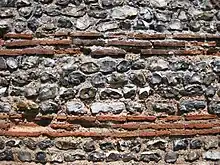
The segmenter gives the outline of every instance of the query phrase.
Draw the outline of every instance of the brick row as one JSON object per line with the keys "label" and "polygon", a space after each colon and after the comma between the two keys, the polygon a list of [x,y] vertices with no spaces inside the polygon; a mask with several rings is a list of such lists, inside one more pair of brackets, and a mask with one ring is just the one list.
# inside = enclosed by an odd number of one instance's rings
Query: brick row
{"label": "brick row", "polygon": [[9,41],[4,43],[5,46],[8,47],[24,47],[31,46],[46,45],[71,45],[72,43],[72,41],[68,39],[58,40],[51,39],[51,40],[48,39],[44,40],[46,39],[42,40],[38,40],[34,39],[35,40],[23,40]]}
{"label": "brick row", "polygon": [[[131,121],[139,122],[137,121],[141,122],[145,121],[150,122],[160,121],[164,122],[171,121],[180,121],[187,120],[185,121],[200,120],[218,119],[220,118],[216,115],[210,114],[192,114],[194,115],[176,116],[150,116],[140,115],[136,116],[132,115],[121,116],[123,115],[118,116],[114,115],[107,115],[87,116],[88,115],[81,116],[76,116],[62,115],[58,115],[52,116],[54,115],[39,116],[34,119],[35,120],[53,119],[63,121],[67,121],[65,120],[72,121],[77,121],[75,120],[81,121],[85,121],[94,122],[97,120],[103,122],[109,121],[122,122],[133,122]],[[4,113],[0,113],[0,119],[22,119],[25,117],[21,114],[13,114],[9,115]]]}
{"label": "brick row", "polygon": [[[107,137],[116,138],[123,138],[142,137],[152,137],[171,136],[186,136],[205,135],[212,135],[219,134],[220,132],[220,128],[207,129],[197,130],[182,130],[172,129],[168,130],[148,131],[144,131],[146,130],[140,131],[120,131],[98,132],[94,132],[86,131],[88,132],[68,131],[39,131],[36,127],[36,131],[27,132],[23,131],[10,130],[6,131],[4,130],[0,131],[0,135],[3,136],[23,137],[37,137],[41,136],[56,137],[95,137],[103,138]],[[28,128],[29,127],[25,128],[28,129]]]}

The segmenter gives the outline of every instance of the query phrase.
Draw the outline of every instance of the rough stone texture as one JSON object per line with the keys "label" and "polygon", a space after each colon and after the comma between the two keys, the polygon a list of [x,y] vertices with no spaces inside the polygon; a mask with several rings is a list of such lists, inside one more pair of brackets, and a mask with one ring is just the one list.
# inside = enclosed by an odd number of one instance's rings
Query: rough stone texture
{"label": "rough stone texture", "polygon": [[118,164],[126,164],[130,165],[143,164],[208,164],[215,165],[220,164],[220,126],[219,122],[220,106],[219,98],[220,94],[219,78],[220,74],[220,8],[218,0],[30,0],[0,0],[0,164]]}

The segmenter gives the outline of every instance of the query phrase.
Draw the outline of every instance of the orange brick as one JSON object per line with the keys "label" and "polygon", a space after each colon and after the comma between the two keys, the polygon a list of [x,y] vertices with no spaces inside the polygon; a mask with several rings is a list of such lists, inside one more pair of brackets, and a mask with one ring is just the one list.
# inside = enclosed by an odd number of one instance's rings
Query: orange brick
{"label": "orange brick", "polygon": [[155,116],[127,116],[127,120],[130,121],[151,121],[151,122],[155,121],[157,117]]}
{"label": "orange brick", "polygon": [[91,51],[91,55],[94,56],[121,56],[126,54],[126,51],[122,49],[113,47],[101,47],[97,48]]}
{"label": "orange brick", "polygon": [[214,119],[219,118],[215,115],[209,114],[197,114],[193,115],[185,115],[185,120],[201,120]]}
{"label": "orange brick", "polygon": [[112,121],[121,122],[125,122],[126,120],[126,116],[112,116],[103,115],[99,116],[96,116],[96,119],[99,121]]}
{"label": "orange brick", "polygon": [[79,31],[78,32],[74,32],[70,33],[70,36],[74,37],[85,38],[98,38],[103,36],[101,33],[97,32],[88,32],[84,31],[86,32]]}
{"label": "orange brick", "polygon": [[108,46],[125,46],[140,47],[152,47],[152,46],[151,42],[147,41],[130,40],[108,40],[107,43]]}
{"label": "orange brick", "polygon": [[32,39],[33,37],[33,35],[32,34],[28,34],[14,33],[8,33],[4,35],[5,40],[6,39],[11,39],[9,38],[16,39]]}
{"label": "orange brick", "polygon": [[165,39],[166,35],[167,34],[155,34],[141,33],[129,33],[128,36],[128,38],[143,39]]}

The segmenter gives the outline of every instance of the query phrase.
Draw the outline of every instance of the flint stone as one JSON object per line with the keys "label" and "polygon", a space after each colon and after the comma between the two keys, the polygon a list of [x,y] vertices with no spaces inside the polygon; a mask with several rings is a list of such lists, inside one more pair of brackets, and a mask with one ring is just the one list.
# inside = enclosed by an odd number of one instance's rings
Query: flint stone
{"label": "flint stone", "polygon": [[102,89],[100,92],[100,98],[103,99],[113,98],[116,99],[122,98],[123,94],[120,90],[115,89],[111,88],[104,88],[106,89]]}
{"label": "flint stone", "polygon": [[220,113],[220,103],[218,102],[213,102],[215,101],[211,102],[208,106],[208,112],[211,114],[215,114],[219,115]]}
{"label": "flint stone", "polygon": [[103,162],[106,157],[105,153],[96,151],[89,153],[88,158],[89,161],[98,162]]}
{"label": "flint stone", "polygon": [[91,24],[92,23],[91,20],[88,15],[84,15],[84,16],[78,19],[77,18],[76,24],[76,28],[80,30],[86,30]]}
{"label": "flint stone", "polygon": [[104,86],[105,82],[106,82],[106,78],[100,73],[99,73],[95,75],[91,78],[91,81],[92,85],[96,87],[100,87]]}
{"label": "flint stone", "polygon": [[101,5],[103,5],[105,7],[109,7],[118,6],[123,4],[124,0],[101,0]]}
{"label": "flint stone", "polygon": [[90,74],[95,73],[99,71],[99,67],[96,63],[92,62],[89,62],[81,64],[80,68],[83,73]]}
{"label": "flint stone", "polygon": [[4,70],[7,69],[6,60],[2,57],[0,57],[0,70]]}
{"label": "flint stone", "polygon": [[55,103],[51,101],[43,101],[45,102],[41,102],[40,105],[41,113],[44,114],[48,114],[57,113],[58,109],[58,105]]}
{"label": "flint stone", "polygon": [[156,103],[154,104],[153,105],[153,110],[157,111],[158,112],[165,112],[170,115],[174,114],[175,112],[174,106],[168,105],[170,104],[162,103]]}
{"label": "flint stone", "polygon": [[129,101],[126,105],[126,109],[129,113],[133,114],[137,113],[141,113],[142,112],[144,108],[143,105],[137,102]]}
{"label": "flint stone", "polygon": [[18,154],[18,159],[23,162],[30,162],[32,160],[31,155],[31,153],[26,151],[20,151]]}
{"label": "flint stone", "polygon": [[47,161],[47,157],[45,152],[37,152],[35,157],[36,161],[42,163],[46,163]]}
{"label": "flint stone", "polygon": [[81,102],[77,101],[71,101],[67,102],[67,113],[70,114],[85,114],[86,113],[85,109],[85,105]]}
{"label": "flint stone", "polygon": [[190,141],[190,148],[193,149],[200,149],[202,147],[203,143],[200,139],[194,139]]}
{"label": "flint stone", "polygon": [[3,160],[8,161],[14,161],[14,158],[12,150],[8,149],[5,150],[1,152],[0,153],[0,161],[5,161]]}
{"label": "flint stone", "polygon": [[175,140],[173,143],[173,149],[174,151],[183,150],[187,149],[188,144],[188,140],[186,139],[183,139],[179,140]]}
{"label": "flint stone", "polygon": [[169,143],[165,140],[161,139],[157,140],[154,140],[148,141],[146,145],[147,145],[147,149],[151,150],[162,149],[160,150],[165,150],[168,144]]}
{"label": "flint stone", "polygon": [[162,158],[160,154],[156,152],[154,152],[148,151],[150,152],[145,152],[141,153],[140,160],[142,160],[144,162],[151,162],[149,161],[159,162],[161,159]]}
{"label": "flint stone", "polygon": [[111,17],[114,19],[124,19],[136,16],[138,13],[138,12],[137,8],[131,7],[126,5],[122,7],[116,7],[112,9],[111,13]]}
{"label": "flint stone", "polygon": [[173,151],[169,152],[165,155],[165,159],[164,157],[166,163],[175,163],[176,162],[178,158],[178,154],[175,152],[171,152]]}
{"label": "flint stone", "polygon": [[220,152],[216,150],[211,150],[213,151],[208,151],[203,154],[203,158],[207,160],[210,160],[215,161],[220,160]]}
{"label": "flint stone", "polygon": [[153,71],[158,71],[167,70],[169,67],[169,62],[166,61],[161,59],[159,59],[155,61],[152,61],[149,67],[150,70]]}
{"label": "flint stone", "polygon": [[91,106],[91,110],[92,114],[97,114],[101,112],[105,113],[112,112],[114,114],[118,114],[122,112],[124,109],[125,111],[125,107],[124,103],[120,102],[105,103],[97,102],[95,104],[94,102]]}
{"label": "flint stone", "polygon": [[199,159],[199,154],[196,152],[191,152],[193,151],[189,152],[185,157],[185,160],[191,162],[192,162]]}
{"label": "flint stone", "polygon": [[194,111],[196,111],[200,109],[204,109],[206,107],[206,103],[203,101],[186,100],[185,100],[183,101],[181,101],[180,104],[179,109],[181,113],[188,113]]}
{"label": "flint stone", "polygon": [[136,94],[137,88],[136,86],[132,84],[127,84],[129,85],[125,85],[123,88],[123,93],[125,98],[134,98]]}
{"label": "flint stone", "polygon": [[110,22],[104,22],[99,24],[97,28],[98,31],[103,32],[110,31],[111,30],[115,30],[119,28],[119,26],[117,22],[112,22],[114,21]]}
{"label": "flint stone", "polygon": [[148,86],[147,87],[141,88],[140,87],[139,93],[139,97],[140,99],[144,99],[148,97],[152,92],[151,88]]}
{"label": "flint stone", "polygon": [[74,150],[80,148],[79,142],[75,142],[61,141],[57,141],[56,140],[55,145],[58,149],[65,150],[73,149]]}
{"label": "flint stone", "polygon": [[135,85],[142,86],[146,84],[146,79],[145,75],[141,72],[134,72],[130,74],[130,79]]}
{"label": "flint stone", "polygon": [[39,94],[39,99],[42,100],[46,100],[55,98],[58,94],[58,88],[57,84],[45,84],[45,85],[41,87]]}
{"label": "flint stone", "polygon": [[105,59],[100,60],[98,63],[100,67],[100,71],[105,74],[112,73],[114,70],[115,72],[116,66],[116,62],[114,60],[107,58],[103,58]]}
{"label": "flint stone", "polygon": [[[6,63],[9,68],[13,70],[17,69],[18,67],[18,62],[15,58],[9,57],[8,59],[7,57]],[[0,59],[0,61],[1,61],[1,60]],[[1,64],[2,66],[2,63]]]}
{"label": "flint stone", "polygon": [[65,153],[64,156],[64,160],[68,162],[72,162],[78,160],[85,160],[86,158],[86,157],[85,153],[81,150],[77,149],[79,150],[76,150],[70,153]]}

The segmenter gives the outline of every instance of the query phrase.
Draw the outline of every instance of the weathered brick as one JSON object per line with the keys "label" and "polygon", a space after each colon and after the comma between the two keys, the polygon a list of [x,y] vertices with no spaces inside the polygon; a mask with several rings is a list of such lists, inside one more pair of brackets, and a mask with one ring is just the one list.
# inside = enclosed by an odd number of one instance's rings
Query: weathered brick
{"label": "weathered brick", "polygon": [[85,32],[77,31],[79,32],[74,32],[70,33],[70,36],[74,37],[85,38],[99,38],[103,36],[101,33],[97,32]]}
{"label": "weathered brick", "polygon": [[33,38],[33,34],[28,34],[14,33],[9,33],[5,34],[3,38],[6,39],[27,39],[31,40]]}
{"label": "weathered brick", "polygon": [[121,122],[125,122],[126,120],[126,116],[112,116],[108,115],[110,116],[106,116],[100,115],[102,116],[96,116],[96,119],[99,121],[112,121]]}
{"label": "weathered brick", "polygon": [[81,54],[82,53],[79,48],[68,48],[66,49],[61,49],[55,50],[55,54]]}
{"label": "weathered brick", "polygon": [[104,46],[105,45],[105,41],[103,40],[93,40],[95,39],[90,40],[86,39],[88,40],[84,39],[73,39],[73,45],[78,46],[94,46],[92,45],[99,46]]}
{"label": "weathered brick", "polygon": [[4,49],[0,49],[0,55],[7,56],[13,56],[22,55],[22,50],[12,50]]}
{"label": "weathered brick", "polygon": [[185,41],[151,41],[153,42],[153,46],[156,47],[185,47],[186,43]]}
{"label": "weathered brick", "polygon": [[110,127],[115,128],[120,128],[130,130],[138,129],[140,125],[141,124],[135,123],[127,123],[123,124],[115,124]]}
{"label": "weathered brick", "polygon": [[187,123],[189,124],[184,124],[185,128],[188,129],[198,129],[211,128],[215,126],[215,124],[213,123]]}
{"label": "weathered brick", "polygon": [[54,54],[54,50],[49,49],[45,49],[39,48],[40,49],[36,48],[25,48],[27,49],[22,49],[22,54],[25,55],[53,55]]}
{"label": "weathered brick", "polygon": [[144,41],[132,40],[108,40],[107,43],[108,46],[125,46],[140,47],[152,47],[152,43],[148,41]]}
{"label": "weathered brick", "polygon": [[0,46],[3,46],[4,44],[4,40],[0,39]]}
{"label": "weathered brick", "polygon": [[143,39],[165,39],[166,38],[166,34],[162,34],[162,33],[157,34],[155,33],[156,34],[141,33],[130,33],[126,36],[128,36],[128,38]]}
{"label": "weathered brick", "polygon": [[196,41],[192,41],[190,42],[186,42],[186,46],[197,46],[210,47],[215,47],[216,46],[216,42],[214,41],[207,42],[209,41],[203,42]]}
{"label": "weathered brick", "polygon": [[127,116],[127,120],[130,121],[148,121],[152,122],[155,121],[157,117],[155,116]]}
{"label": "weathered brick", "polygon": [[172,37],[174,39],[205,39],[206,38],[205,34],[201,34],[191,33],[190,34],[184,33],[179,33],[177,34],[173,34]]}
{"label": "weathered brick", "polygon": [[204,51],[198,50],[167,50],[163,49],[165,50],[161,49],[141,49],[141,54],[144,55],[203,55],[204,53]]}
{"label": "weathered brick", "polygon": [[215,119],[218,117],[216,115],[208,114],[197,114],[193,115],[185,115],[185,119],[188,120],[206,120],[211,119]]}
{"label": "weathered brick", "polygon": [[72,41],[67,39],[62,39],[64,40],[23,40],[15,41],[5,42],[4,46],[5,45],[7,47],[23,47],[30,46],[45,45],[68,45],[72,44]]}
{"label": "weathered brick", "polygon": [[98,47],[96,48],[91,51],[91,55],[94,56],[121,56],[126,54],[126,51],[122,49],[113,47]]}
{"label": "weathered brick", "polygon": [[152,137],[156,136],[156,132],[150,131],[140,131],[139,134],[140,137]]}
{"label": "weathered brick", "polygon": [[164,118],[161,118],[159,117],[160,120],[169,121],[177,121],[182,119],[182,117],[180,116],[168,116]]}

